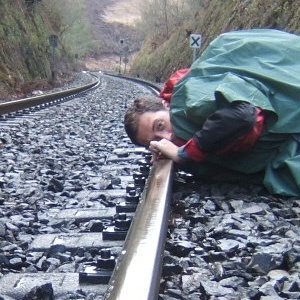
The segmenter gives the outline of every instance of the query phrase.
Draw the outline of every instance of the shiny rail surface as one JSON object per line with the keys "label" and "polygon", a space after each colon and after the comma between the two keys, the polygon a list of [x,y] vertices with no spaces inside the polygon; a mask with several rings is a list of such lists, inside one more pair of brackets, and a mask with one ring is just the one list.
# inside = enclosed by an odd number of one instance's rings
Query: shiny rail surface
{"label": "shiny rail surface", "polygon": [[135,82],[146,87],[150,90],[155,94],[158,95],[162,87],[158,84],[154,83],[150,81],[144,80],[140,78],[127,76],[123,75],[119,75],[114,73],[108,72],[104,72],[104,74],[110,76],[119,78],[130,81]]}
{"label": "shiny rail surface", "polygon": [[[159,289],[165,240],[167,229],[170,206],[170,195],[172,186],[173,170],[173,162],[167,159],[158,161],[153,165],[147,182],[125,241],[121,254],[118,258],[117,263],[109,283],[109,287],[104,297],[104,300],[125,300],[129,299],[136,300],[149,300],[158,298]],[[105,74],[107,75],[121,78],[141,84],[151,90],[153,94],[158,95],[161,87],[153,83],[136,78],[121,76],[113,74]]]}
{"label": "shiny rail surface", "polygon": [[100,84],[99,79],[89,84],[74,88],[45,95],[38,96],[32,97],[11,101],[9,101],[4,103],[0,103],[0,116],[3,115],[34,107],[43,105],[51,103],[53,101],[60,99],[69,97],[79,93],[84,92],[90,89],[95,88]]}
{"label": "shiny rail surface", "polygon": [[160,160],[155,163],[151,170],[147,185],[144,190],[132,224],[126,238],[124,246],[110,281],[108,290],[104,299],[107,300],[113,300],[118,299],[123,300],[130,299],[134,300],[157,299],[159,290],[162,263],[162,259],[167,228],[167,222],[169,214],[170,195],[172,184],[172,169],[173,163],[169,160]]}

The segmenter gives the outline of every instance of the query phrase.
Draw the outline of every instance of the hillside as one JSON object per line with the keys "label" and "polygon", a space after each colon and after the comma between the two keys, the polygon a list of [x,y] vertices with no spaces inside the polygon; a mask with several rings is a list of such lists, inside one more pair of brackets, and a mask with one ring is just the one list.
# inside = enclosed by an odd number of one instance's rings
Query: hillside
{"label": "hillside", "polygon": [[[41,0],[0,0],[0,100],[21,98],[31,94],[33,90],[46,90],[63,84],[67,81],[72,80],[74,72],[84,69],[95,70],[112,70],[118,67],[120,55],[119,40],[124,39],[129,46],[129,66],[132,61],[133,55],[140,49],[142,41],[140,33],[134,26],[134,22],[140,16],[137,7],[138,0],[53,0],[49,1]],[[53,49],[49,43],[49,35],[57,35],[59,44]]]}
{"label": "hillside", "polygon": [[89,53],[84,59],[84,63],[87,69],[92,70],[111,70],[118,69],[120,56],[120,47],[119,42],[121,39],[125,40],[129,48],[129,64],[128,62],[129,68],[135,54],[140,48],[143,40],[140,31],[135,26],[135,22],[140,18],[139,7],[140,0],[85,0],[86,6],[87,21],[90,26],[94,40],[98,43],[98,47]]}
{"label": "hillside", "polygon": [[[124,40],[128,51],[127,72],[134,76],[138,74],[142,77],[152,80],[165,80],[175,69],[189,66],[192,61],[193,51],[189,46],[187,32],[198,33],[202,35],[202,43],[201,52],[214,37],[225,31],[249,28],[274,28],[300,34],[300,0],[193,0],[164,2],[156,0],[147,1],[135,0],[34,0],[30,1],[18,0],[0,0],[0,99],[13,99],[23,97],[35,89],[50,89],[72,79],[73,73],[83,69],[94,70],[118,70],[120,66],[120,40]],[[149,11],[154,26],[148,27],[148,34],[141,30],[144,21],[141,12],[141,8],[145,12],[150,2],[159,4],[166,3],[176,3],[180,5],[198,5],[201,9],[192,9],[183,21],[177,22],[176,26],[170,27],[167,36],[155,31],[160,26],[158,18],[159,8]],[[52,49],[49,44],[49,37],[56,33],[59,37],[59,43],[56,54],[55,79],[53,75]],[[122,71],[124,72],[124,57],[122,56]]]}
{"label": "hillside", "polygon": [[27,5],[22,1],[14,0],[16,1],[1,1],[0,4],[0,99],[7,97],[14,93],[17,96],[22,94],[22,89],[26,89],[25,85],[34,79],[38,79],[51,76],[50,63],[48,58],[49,52],[48,37],[50,33],[43,23],[43,16],[40,12],[36,11],[34,7]]}
{"label": "hillside", "polygon": [[[270,28],[279,29],[298,34],[300,33],[300,0],[230,0],[223,1],[219,0],[201,0],[205,5],[201,11],[194,11],[186,21],[176,28],[172,28],[172,32],[167,39],[160,36],[150,36],[146,39],[142,49],[131,68],[132,75],[138,74],[146,78],[153,80],[157,78],[164,80],[176,69],[191,66],[193,55],[193,50],[189,46],[189,39],[187,36],[187,29],[194,33],[202,34],[202,46],[200,52],[204,49],[211,40],[219,34],[227,31],[254,28]],[[153,41],[155,41],[155,49],[153,49]]]}

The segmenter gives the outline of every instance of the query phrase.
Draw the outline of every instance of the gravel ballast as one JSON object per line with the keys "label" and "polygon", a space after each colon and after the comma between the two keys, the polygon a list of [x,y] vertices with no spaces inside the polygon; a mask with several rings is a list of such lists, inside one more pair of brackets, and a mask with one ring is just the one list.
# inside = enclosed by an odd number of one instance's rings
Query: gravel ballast
{"label": "gravel ballast", "polygon": [[[126,178],[132,175],[134,161],[127,150],[134,148],[125,135],[122,122],[127,103],[148,91],[127,81],[102,75],[102,86],[73,100],[36,112],[30,116],[18,116],[0,123],[1,136],[6,142],[0,150],[0,285],[8,275],[15,277],[24,274],[42,274],[41,283],[20,298],[15,297],[9,292],[3,294],[4,288],[0,289],[0,299],[100,299],[104,291],[75,288],[72,292],[64,291],[58,295],[53,284],[42,281],[51,271],[59,276],[78,272],[80,265],[97,260],[101,254],[99,249],[79,247],[78,252],[73,252],[58,242],[45,251],[44,246],[34,238],[38,235],[45,239],[53,235],[80,235],[85,233],[100,234],[112,220],[108,218],[99,221],[103,209],[110,210],[115,206],[120,190],[125,188]],[[219,299],[223,300],[248,299],[255,300],[300,299],[300,238],[299,225],[300,199],[295,197],[280,197],[269,195],[262,186],[222,183],[196,182],[191,175],[181,172],[175,172],[170,219],[164,255],[159,300],[185,299]],[[117,256],[122,246],[117,241],[111,248],[111,254]],[[88,74],[82,74],[75,82],[86,84]],[[86,211],[92,207],[94,219],[86,219]],[[128,161],[126,165],[115,166],[118,160]],[[73,289],[74,278],[70,277],[70,285]],[[70,214],[76,210],[77,219]]]}

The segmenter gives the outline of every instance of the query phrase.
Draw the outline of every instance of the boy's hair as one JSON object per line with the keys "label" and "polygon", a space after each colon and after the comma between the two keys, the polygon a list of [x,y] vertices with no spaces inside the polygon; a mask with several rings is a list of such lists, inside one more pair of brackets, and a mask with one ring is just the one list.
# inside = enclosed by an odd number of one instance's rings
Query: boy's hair
{"label": "boy's hair", "polygon": [[165,110],[165,108],[162,103],[163,98],[162,100],[161,98],[149,95],[145,95],[134,100],[134,102],[128,107],[124,117],[124,122],[125,130],[128,136],[134,144],[139,145],[140,145],[136,139],[137,137],[138,128],[139,124],[139,116],[146,112],[155,112],[163,110]]}

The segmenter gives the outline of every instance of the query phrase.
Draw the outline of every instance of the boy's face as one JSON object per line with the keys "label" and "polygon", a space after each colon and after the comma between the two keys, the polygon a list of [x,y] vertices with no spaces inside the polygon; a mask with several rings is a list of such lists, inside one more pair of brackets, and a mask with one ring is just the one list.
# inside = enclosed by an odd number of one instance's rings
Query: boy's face
{"label": "boy's face", "polygon": [[171,141],[174,139],[174,136],[170,120],[169,110],[165,109],[167,110],[163,110],[155,112],[146,112],[140,115],[137,135],[137,141],[142,145],[148,147],[151,141],[156,140],[156,141],[160,140],[164,138]]}

